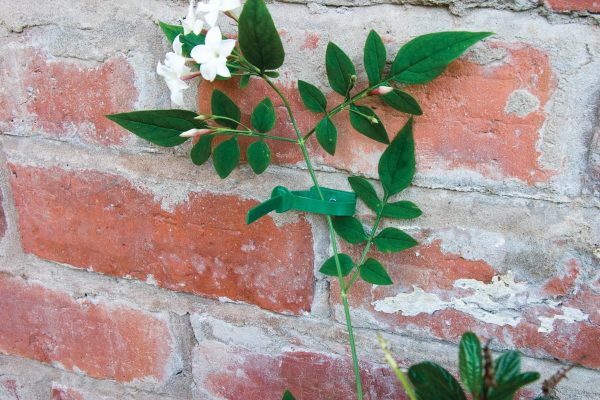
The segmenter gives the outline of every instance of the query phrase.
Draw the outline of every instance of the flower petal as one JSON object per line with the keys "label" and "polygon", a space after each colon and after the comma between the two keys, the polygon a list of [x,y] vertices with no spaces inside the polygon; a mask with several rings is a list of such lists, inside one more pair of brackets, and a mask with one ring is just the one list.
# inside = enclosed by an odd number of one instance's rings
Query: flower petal
{"label": "flower petal", "polygon": [[211,9],[204,17],[205,21],[212,27],[215,27],[216,24],[218,19],[219,11],[218,9],[214,10],[215,9]]}
{"label": "flower petal", "polygon": [[232,39],[225,39],[227,40],[222,40],[220,44],[219,56],[224,57],[226,57],[230,55],[234,48],[236,43],[236,41]]}
{"label": "flower petal", "polygon": [[242,5],[241,4],[240,0],[222,0],[221,9],[222,11],[226,11],[233,10],[240,7]]}
{"label": "flower petal", "polygon": [[231,74],[225,63],[226,60],[223,60],[223,62],[219,62],[217,65],[217,73],[219,76],[228,78],[231,77]]}
{"label": "flower petal", "polygon": [[217,67],[214,62],[210,62],[212,63],[206,63],[201,65],[200,67],[200,71],[204,79],[212,82],[216,78],[217,72]]}
{"label": "flower petal", "polygon": [[208,46],[204,45],[198,45],[193,48],[191,52],[191,57],[199,64],[201,64],[209,62],[215,58],[215,53]]}
{"label": "flower petal", "polygon": [[182,47],[183,45],[180,39],[181,35],[177,35],[173,41],[173,49],[175,53],[176,54],[181,56],[183,48]]}
{"label": "flower petal", "polygon": [[214,27],[209,30],[206,36],[205,42],[206,46],[207,46],[216,53],[218,54],[221,44],[222,36],[220,28],[217,26],[218,27]]}

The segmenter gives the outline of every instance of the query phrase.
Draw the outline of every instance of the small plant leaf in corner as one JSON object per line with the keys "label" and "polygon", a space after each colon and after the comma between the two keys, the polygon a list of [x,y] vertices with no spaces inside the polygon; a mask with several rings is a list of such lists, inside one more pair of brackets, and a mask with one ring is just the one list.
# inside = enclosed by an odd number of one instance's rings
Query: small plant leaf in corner
{"label": "small plant leaf in corner", "polygon": [[[338,254],[338,258],[340,265],[342,276],[347,276],[351,271],[354,267],[354,263],[352,259],[349,255],[342,253]],[[324,275],[337,277],[338,275],[337,268],[334,255],[327,260],[325,262],[319,271]]]}
{"label": "small plant leaf in corner", "polygon": [[360,275],[363,280],[370,283],[378,285],[391,285],[394,283],[383,266],[380,262],[372,258],[368,258],[360,268]]}
{"label": "small plant leaf in corner", "polygon": [[249,164],[254,172],[258,175],[265,171],[270,163],[271,159],[271,153],[269,147],[265,141],[261,139],[249,145],[247,149],[247,159]]}
{"label": "small plant leaf in corner", "polygon": [[296,400],[295,398],[289,390],[286,390],[282,398],[282,400]]}
{"label": "small plant leaf in corner", "polygon": [[313,112],[317,113],[326,112],[327,102],[326,98],[319,88],[309,83],[302,80],[298,80],[298,89],[302,100],[307,109]]}
{"label": "small plant leaf in corner", "polygon": [[325,116],[318,124],[315,129],[317,140],[318,142],[325,151],[331,155],[335,154],[337,143],[337,129],[331,119]]}
{"label": "small plant leaf in corner", "polygon": [[414,387],[418,400],[466,400],[466,397],[460,385],[450,373],[439,365],[432,362],[424,362],[411,366],[408,371],[408,376]]}
{"label": "small plant leaf in corner", "polygon": [[383,230],[374,238],[373,242],[378,250],[384,253],[392,253],[402,251],[417,245],[419,243],[409,235],[399,229],[388,227]]}
{"label": "small plant leaf in corner", "polygon": [[284,62],[285,54],[280,37],[276,29],[271,16],[263,0],[247,0],[240,15],[238,25],[238,30],[239,34],[238,39],[241,50],[245,58],[262,71],[269,70],[273,70],[279,68]]}
{"label": "small plant leaf in corner", "polygon": [[196,165],[201,165],[205,163],[210,157],[213,137],[204,135],[206,136],[201,136],[197,143],[193,147],[190,155],[192,162]]}
{"label": "small plant leaf in corner", "polygon": [[413,121],[411,117],[381,156],[378,167],[379,176],[383,187],[387,194],[391,196],[400,192],[410,185],[416,170],[416,166],[413,134],[412,129]]}
{"label": "small plant leaf in corner", "polygon": [[276,119],[275,110],[271,101],[269,98],[266,98],[258,104],[253,111],[251,118],[251,123],[254,129],[256,129],[258,132],[265,133],[273,129],[275,125]]}
{"label": "small plant leaf in corner", "polygon": [[467,390],[476,397],[478,396],[483,387],[483,375],[482,350],[480,342],[477,336],[471,332],[467,332],[461,338],[459,350],[459,369],[461,381]]}
{"label": "small plant leaf in corner", "polygon": [[356,76],[355,68],[351,60],[344,52],[344,51],[332,42],[329,42],[326,51],[326,72],[331,88],[342,96],[346,96],[346,95],[353,84],[352,80],[352,76]]}
{"label": "small plant leaf in corner", "polygon": [[216,171],[220,178],[223,179],[230,175],[230,174],[238,164],[240,159],[240,148],[236,137],[233,137],[225,141],[215,147],[213,157],[213,164]]}
{"label": "small plant leaf in corner", "polygon": [[212,94],[211,101],[211,106],[212,114],[216,116],[226,117],[228,119],[220,118],[215,118],[215,122],[221,125],[232,129],[236,129],[241,118],[241,112],[238,106],[223,92],[217,89],[215,89]]}
{"label": "small plant leaf in corner", "polygon": [[352,244],[359,244],[365,242],[367,239],[362,223],[354,217],[335,217],[332,222],[335,230],[341,238],[348,242]]}

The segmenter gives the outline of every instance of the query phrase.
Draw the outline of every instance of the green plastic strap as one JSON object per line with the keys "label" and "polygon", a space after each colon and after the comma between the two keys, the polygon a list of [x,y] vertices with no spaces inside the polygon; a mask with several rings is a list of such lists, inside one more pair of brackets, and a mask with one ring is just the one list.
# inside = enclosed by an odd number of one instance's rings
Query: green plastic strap
{"label": "green plastic strap", "polygon": [[286,188],[282,186],[278,186],[273,189],[270,199],[260,204],[248,211],[247,218],[247,224],[250,224],[265,215],[272,211],[282,213],[292,209],[306,212],[336,216],[351,216],[354,214],[356,205],[356,194],[352,192],[348,192],[325,188],[321,188],[321,192],[326,200],[322,200],[317,190],[314,186],[307,191],[290,191]]}

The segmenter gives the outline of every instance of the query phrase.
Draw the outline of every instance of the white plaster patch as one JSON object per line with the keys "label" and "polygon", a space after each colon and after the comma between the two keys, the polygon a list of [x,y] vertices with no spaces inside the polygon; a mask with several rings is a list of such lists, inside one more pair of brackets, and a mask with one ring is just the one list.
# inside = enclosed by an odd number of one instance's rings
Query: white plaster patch
{"label": "white plaster patch", "polygon": [[157,286],[157,282],[153,274],[148,274],[145,281],[148,284],[155,286]]}
{"label": "white plaster patch", "polygon": [[589,316],[588,314],[584,314],[581,310],[575,308],[567,307],[561,307],[562,314],[558,314],[551,317],[538,317],[541,323],[540,327],[538,328],[538,332],[547,333],[551,333],[554,329],[554,321],[561,320],[570,323],[578,322],[587,320]]}
{"label": "white plaster patch", "polygon": [[470,295],[462,297],[452,297],[450,301],[445,301],[433,293],[427,293],[415,286],[412,293],[400,293],[395,296],[373,302],[376,311],[391,313],[399,312],[403,315],[414,316],[423,313],[431,314],[436,311],[447,309],[453,309],[470,315],[483,322],[502,326],[506,325],[515,326],[521,321],[521,309],[528,304],[534,304],[547,303],[547,301],[529,295],[528,284],[514,281],[514,276],[510,271],[504,275],[494,276],[489,284],[473,279],[460,279],[454,282],[454,288],[472,291]]}
{"label": "white plaster patch", "polygon": [[525,90],[517,90],[511,93],[505,106],[505,110],[504,110],[506,114],[514,114],[521,118],[525,117],[540,107],[540,103],[539,99],[529,92]]}

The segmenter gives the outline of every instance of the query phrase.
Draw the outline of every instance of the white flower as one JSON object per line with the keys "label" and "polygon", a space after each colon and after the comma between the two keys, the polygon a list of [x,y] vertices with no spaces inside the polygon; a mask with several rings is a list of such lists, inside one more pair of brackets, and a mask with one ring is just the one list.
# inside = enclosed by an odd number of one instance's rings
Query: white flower
{"label": "white flower", "polygon": [[193,48],[191,52],[191,56],[200,66],[200,71],[203,78],[209,81],[213,81],[217,75],[224,77],[230,77],[231,75],[226,65],[227,58],[232,52],[235,45],[235,40],[229,39],[222,40],[222,35],[219,27],[214,27],[209,30],[206,36],[205,45],[199,45]]}
{"label": "white flower", "polygon": [[182,91],[190,87],[181,78],[190,73],[191,69],[185,65],[186,59],[182,54],[182,44],[179,35],[173,40],[173,48],[174,52],[170,52],[166,54],[164,64],[158,63],[157,68],[157,74],[164,78],[171,93],[171,98],[172,102],[180,106],[183,106],[183,95]]}
{"label": "white flower", "polygon": [[241,6],[240,0],[208,0],[208,3],[199,3],[197,7],[198,12],[203,12],[207,14],[204,17],[205,21],[212,27],[215,26],[217,21],[219,12],[222,11],[224,12],[233,10]]}
{"label": "white flower", "polygon": [[203,27],[203,23],[202,19],[197,18],[197,14],[194,8],[194,0],[190,0],[190,4],[188,10],[188,12],[185,18],[181,20],[185,36],[191,32],[198,36],[201,32]]}

